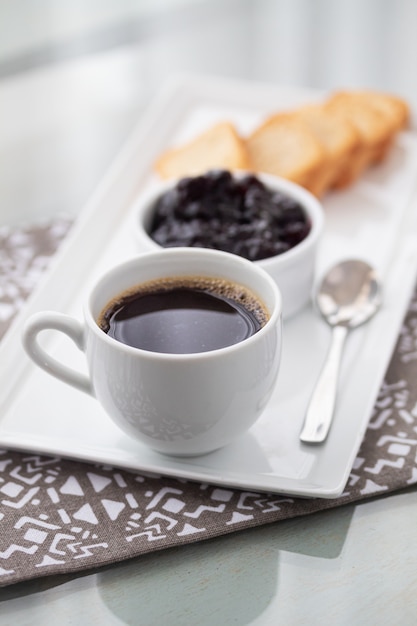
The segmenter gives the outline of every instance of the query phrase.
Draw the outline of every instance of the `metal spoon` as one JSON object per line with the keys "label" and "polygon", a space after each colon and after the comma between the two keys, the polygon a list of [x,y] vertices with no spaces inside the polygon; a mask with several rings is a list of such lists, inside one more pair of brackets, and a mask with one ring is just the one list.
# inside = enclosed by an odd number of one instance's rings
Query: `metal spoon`
{"label": "metal spoon", "polygon": [[337,388],[340,364],[346,337],[349,330],[355,328],[369,320],[378,309],[381,302],[381,289],[379,281],[373,268],[365,262],[360,260],[346,260],[332,267],[324,277],[318,289],[316,296],[316,303],[320,312],[329,325],[333,327],[331,344],[322,370],[318,380],[309,405],[300,437],[301,441],[308,443],[321,443],[326,439],[333,417]]}

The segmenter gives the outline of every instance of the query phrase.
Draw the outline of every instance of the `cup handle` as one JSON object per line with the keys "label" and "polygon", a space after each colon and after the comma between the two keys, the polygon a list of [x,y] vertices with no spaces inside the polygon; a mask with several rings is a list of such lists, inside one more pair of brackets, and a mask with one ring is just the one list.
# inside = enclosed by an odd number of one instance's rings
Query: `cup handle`
{"label": "cup handle", "polygon": [[66,383],[76,388],[93,396],[95,395],[93,389],[90,379],[85,375],[65,365],[48,354],[38,341],[38,337],[39,333],[45,330],[56,330],[61,332],[68,336],[76,345],[83,352],[85,347],[84,334],[84,327],[79,321],[67,315],[54,312],[40,312],[31,316],[26,323],[22,337],[23,345],[26,351],[33,361],[41,368],[53,376]]}

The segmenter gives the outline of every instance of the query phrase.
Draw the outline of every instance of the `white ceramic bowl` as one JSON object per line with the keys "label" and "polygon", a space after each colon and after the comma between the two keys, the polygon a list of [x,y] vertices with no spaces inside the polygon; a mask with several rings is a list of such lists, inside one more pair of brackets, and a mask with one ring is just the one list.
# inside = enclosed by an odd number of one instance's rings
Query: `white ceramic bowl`
{"label": "white ceramic bowl", "polygon": [[[309,302],[314,279],[316,254],[320,238],[324,225],[324,214],[321,204],[313,195],[303,188],[289,181],[268,174],[256,174],[257,178],[271,189],[282,192],[298,201],[311,221],[311,228],[307,237],[293,248],[281,254],[254,262],[266,270],[278,284],[283,298],[283,316],[287,318],[296,314]],[[176,185],[178,181],[172,180],[153,187],[151,191],[141,196],[133,209],[134,229],[140,253],[162,248],[150,237],[149,233],[155,202],[160,195]],[[234,174],[236,178],[248,175],[247,171]]]}

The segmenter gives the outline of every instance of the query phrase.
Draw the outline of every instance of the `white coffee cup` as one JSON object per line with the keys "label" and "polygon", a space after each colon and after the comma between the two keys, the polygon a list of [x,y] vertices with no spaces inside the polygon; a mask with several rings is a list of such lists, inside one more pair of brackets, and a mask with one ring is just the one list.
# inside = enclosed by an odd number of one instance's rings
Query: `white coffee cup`
{"label": "white coffee cup", "polygon": [[[267,272],[245,259],[228,253],[208,249],[174,248],[143,254],[107,272],[92,290],[84,308],[84,323],[64,314],[46,311],[35,314],[28,319],[23,334],[23,343],[27,352],[36,364],[57,378],[96,397],[112,420],[123,430],[159,452],[172,455],[189,456],[207,453],[225,445],[250,428],[263,411],[273,390],[279,369],[281,349],[281,320],[282,304],[279,289]],[[118,295],[147,281],[176,276],[207,276],[219,278],[242,285],[262,302],[270,318],[259,331],[239,343],[212,351],[187,354],[160,353],[136,348],[117,341],[100,328],[97,321],[102,310]],[[88,375],[75,371],[46,352],[38,340],[39,332],[53,328],[70,337],[87,358]]]}

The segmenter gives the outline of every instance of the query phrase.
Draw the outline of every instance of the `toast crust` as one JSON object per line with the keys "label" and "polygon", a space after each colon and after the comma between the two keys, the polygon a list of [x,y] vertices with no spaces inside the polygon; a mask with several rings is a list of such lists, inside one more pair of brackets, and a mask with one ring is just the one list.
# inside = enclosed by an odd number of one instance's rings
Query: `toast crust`
{"label": "toast crust", "polygon": [[167,179],[200,174],[210,169],[221,168],[232,170],[243,169],[249,169],[250,164],[245,143],[238,133],[234,125],[229,122],[220,122],[207,130],[189,142],[179,147],[168,150],[161,155],[154,165],[156,170],[162,178]]}
{"label": "toast crust", "polygon": [[317,175],[325,160],[325,153],[321,144],[305,124],[288,114],[277,114],[269,118],[260,126],[254,132],[247,140],[246,144],[252,169],[284,177],[305,187],[310,190]]}
{"label": "toast crust", "polygon": [[247,137],[240,136],[232,122],[222,121],[212,126],[189,142],[165,151],[154,164],[155,170],[163,179],[197,175],[215,168],[268,173],[286,178],[303,186],[319,197],[331,189],[341,189],[351,184],[370,166],[384,159],[397,134],[409,125],[410,111],[406,102],[395,96],[379,92],[362,90],[340,90],[332,93],[321,102],[307,105],[270,115]]}
{"label": "toast crust", "polygon": [[360,138],[360,143],[349,166],[347,166],[334,186],[340,188],[353,182],[367,167],[384,159],[392,144],[395,134],[407,126],[409,118],[409,110],[407,105],[403,100],[386,94],[369,91],[337,91],[327,101],[326,107],[341,119],[348,120],[355,126]]}
{"label": "toast crust", "polygon": [[315,195],[320,196],[329,188],[331,188],[340,177],[341,173],[351,161],[360,143],[359,135],[353,124],[349,120],[340,118],[327,110],[322,104],[306,105],[295,110],[293,115],[307,125],[322,146],[325,154],[325,162],[312,184],[312,190]]}

